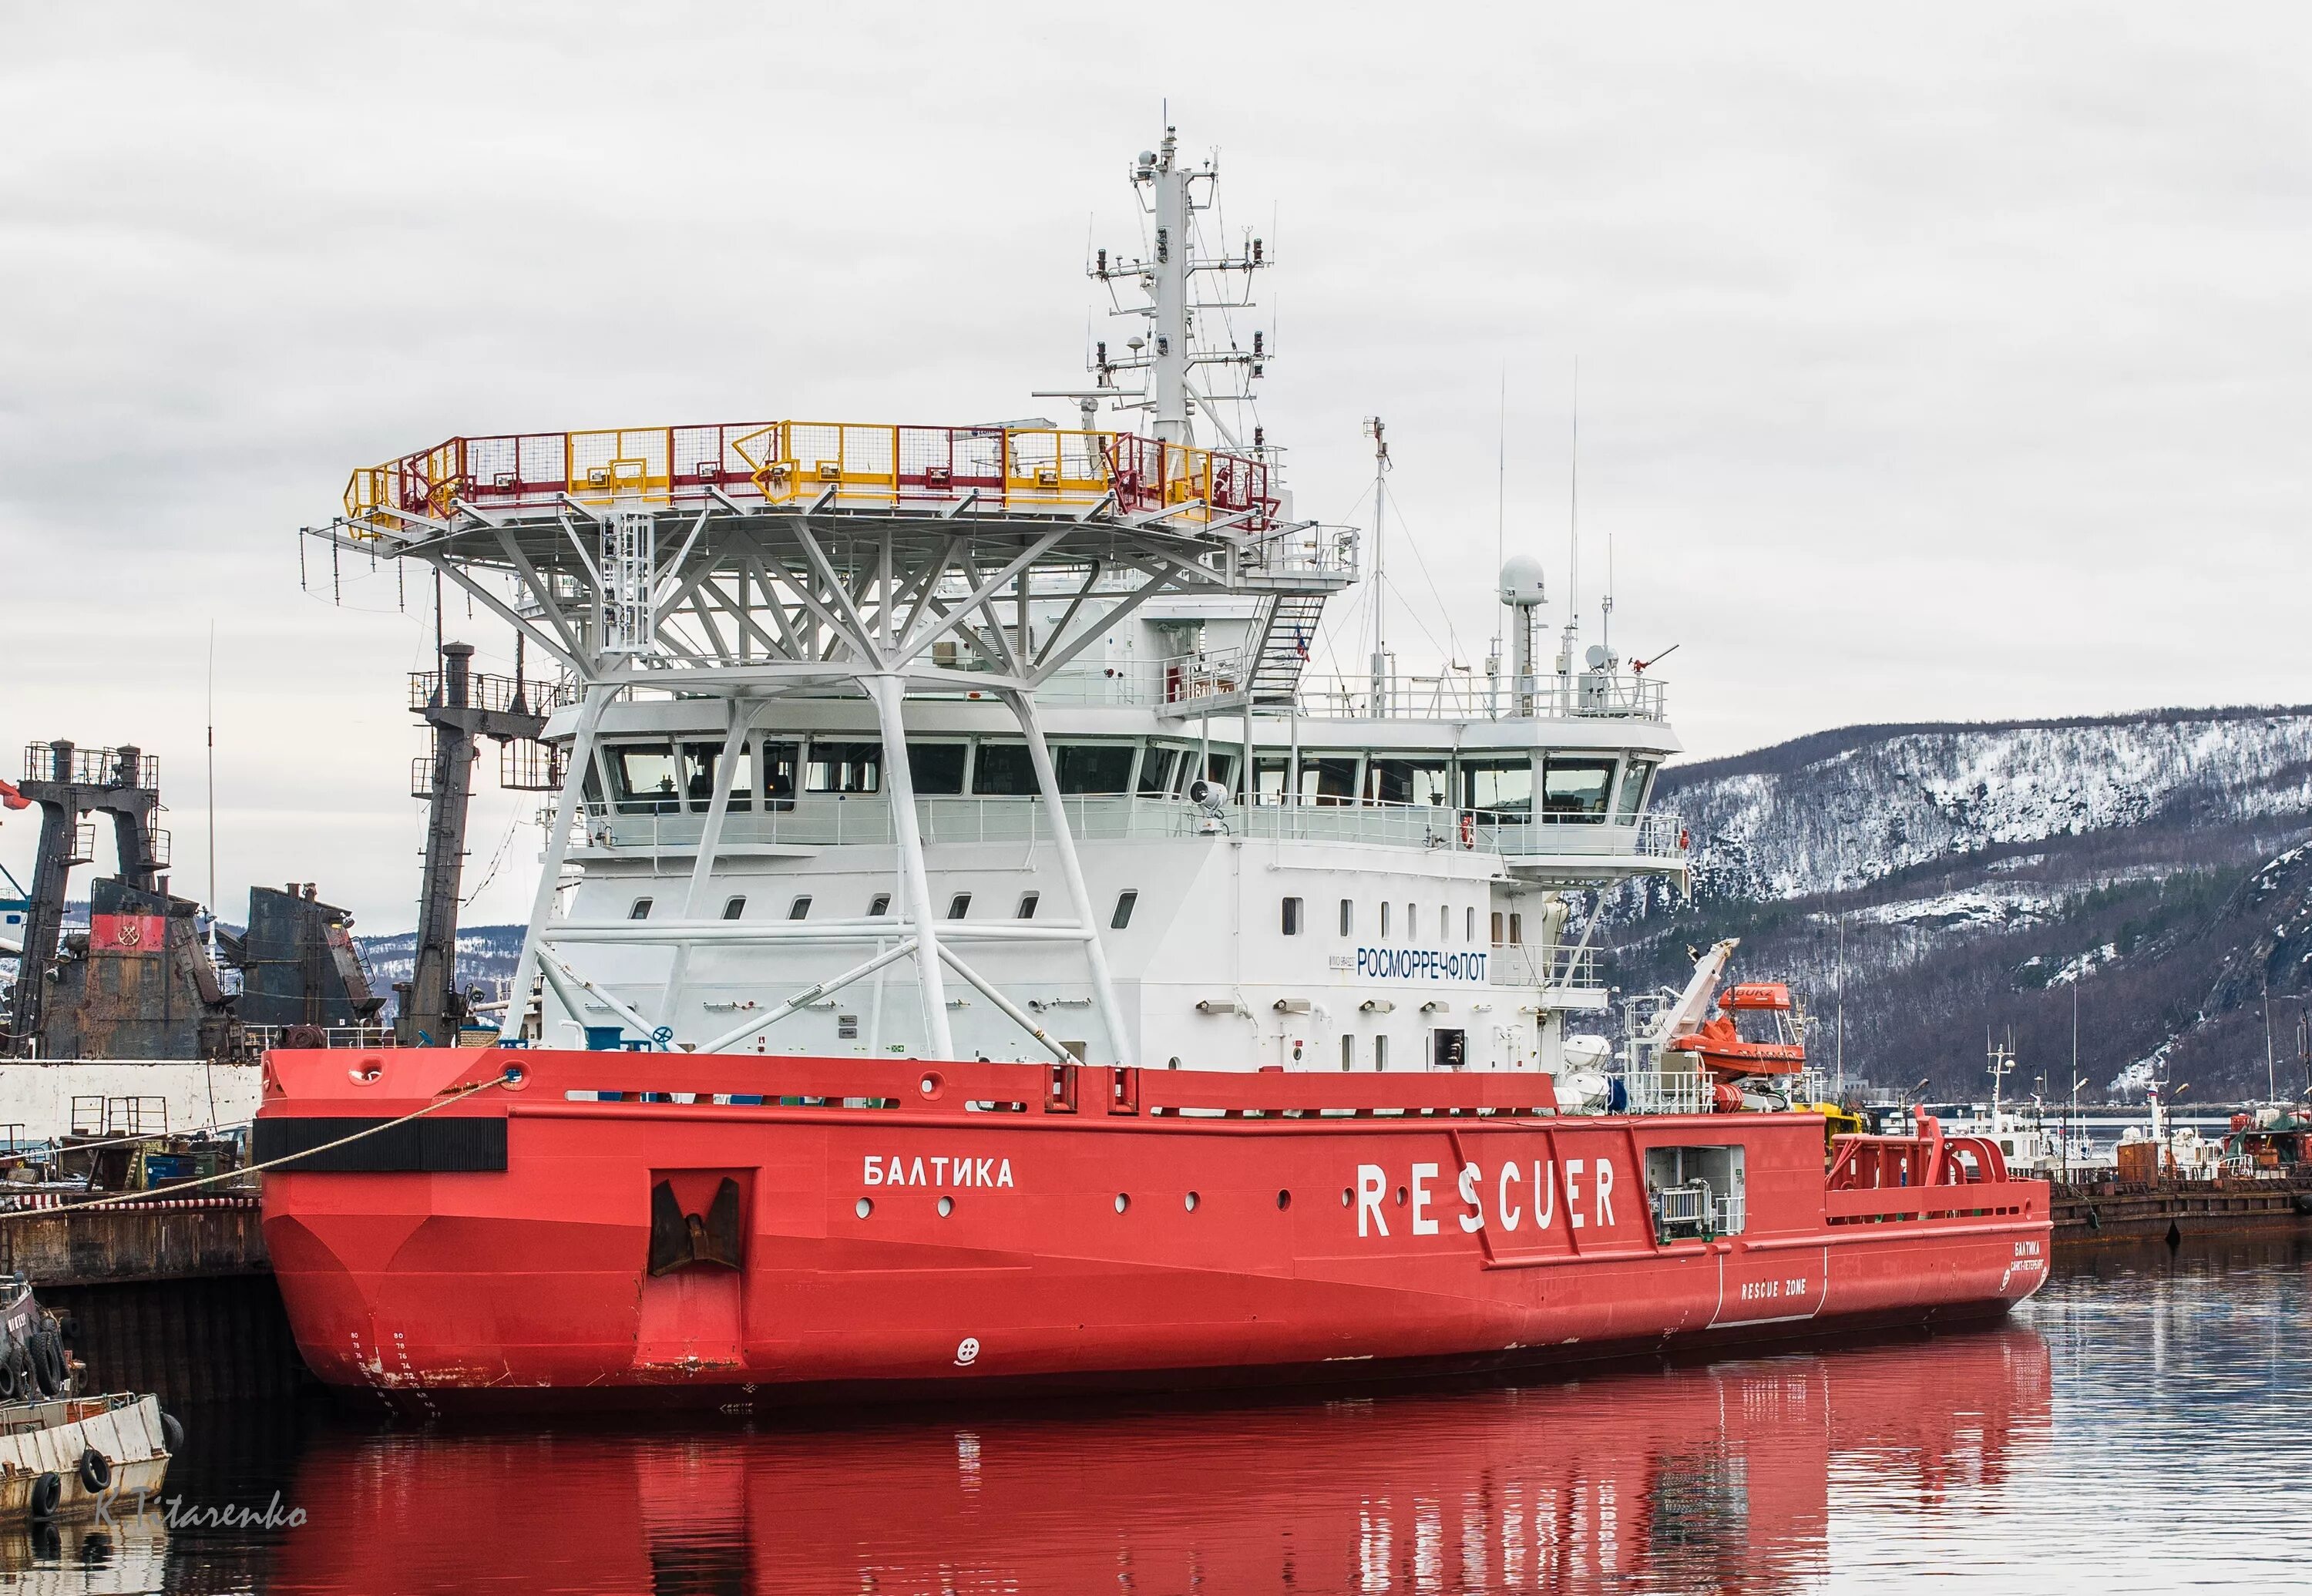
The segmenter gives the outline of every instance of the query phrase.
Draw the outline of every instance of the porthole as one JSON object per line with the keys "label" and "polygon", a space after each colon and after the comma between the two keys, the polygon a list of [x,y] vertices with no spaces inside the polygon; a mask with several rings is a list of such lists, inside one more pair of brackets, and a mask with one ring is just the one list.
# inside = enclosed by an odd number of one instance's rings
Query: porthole
{"label": "porthole", "polygon": [[937,1201],[937,1212],[942,1218],[950,1215],[954,1209],[954,1199],[950,1196],[942,1195]]}
{"label": "porthole", "polygon": [[1130,1199],[1127,1194],[1118,1193],[1114,1199],[1114,1207],[1116,1214],[1124,1215],[1129,1207]]}
{"label": "porthole", "polygon": [[854,1205],[854,1214],[858,1218],[864,1219],[871,1215],[873,1208],[872,1201],[869,1198],[861,1197]]}
{"label": "porthole", "polygon": [[1400,1185],[1396,1193],[1396,1201],[1398,1206],[1402,1206],[1406,1205],[1408,1199],[1407,1188]]}
{"label": "porthole", "polygon": [[1289,1189],[1279,1189],[1276,1198],[1276,1206],[1279,1211],[1288,1210],[1292,1203],[1292,1195]]}
{"label": "porthole", "polygon": [[1201,1198],[1197,1192],[1191,1190],[1185,1195],[1185,1206],[1187,1211],[1193,1213],[1199,1206]]}

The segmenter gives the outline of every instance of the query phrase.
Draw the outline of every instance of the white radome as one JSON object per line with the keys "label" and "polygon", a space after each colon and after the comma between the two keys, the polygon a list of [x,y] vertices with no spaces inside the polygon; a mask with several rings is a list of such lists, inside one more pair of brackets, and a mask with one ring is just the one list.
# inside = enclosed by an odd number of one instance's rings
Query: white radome
{"label": "white radome", "polygon": [[1502,603],[1518,608],[1538,607],[1546,601],[1546,584],[1544,570],[1539,560],[1527,554],[1511,557],[1502,566],[1500,575],[1500,593]]}

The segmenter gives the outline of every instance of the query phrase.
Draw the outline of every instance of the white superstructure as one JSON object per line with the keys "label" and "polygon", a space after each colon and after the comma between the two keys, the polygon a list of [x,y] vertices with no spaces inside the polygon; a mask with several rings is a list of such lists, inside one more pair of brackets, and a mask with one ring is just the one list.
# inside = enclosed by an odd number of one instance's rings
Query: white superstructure
{"label": "white superstructure", "polygon": [[[1679,826],[1649,804],[1658,768],[1677,748],[1660,684],[1598,650],[1537,672],[1541,573],[1523,558],[1502,573],[1517,662],[1509,677],[1404,677],[1377,640],[1371,673],[1319,682],[1306,667],[1326,603],[1359,578],[1358,534],[1295,519],[1265,437],[1230,423],[1270,350],[1230,329],[1263,246],[1209,250],[1200,222],[1214,173],[1181,165],[1171,136],[1132,165],[1152,230],[1141,259],[1097,261],[1098,279],[1139,295],[1124,355],[1100,344],[1080,428],[1037,423],[941,428],[790,422],[459,440],[356,476],[333,542],[429,562],[561,661],[569,686],[545,736],[568,754],[516,994],[537,987],[521,1029],[547,1045],[649,1045],[717,1051],[1120,1062],[1158,1068],[1557,1069],[1565,1036],[1609,998],[1585,936],[1566,931],[1578,892],[1642,873],[1684,876]],[[1148,415],[1140,431],[1100,431],[1101,406]]]}

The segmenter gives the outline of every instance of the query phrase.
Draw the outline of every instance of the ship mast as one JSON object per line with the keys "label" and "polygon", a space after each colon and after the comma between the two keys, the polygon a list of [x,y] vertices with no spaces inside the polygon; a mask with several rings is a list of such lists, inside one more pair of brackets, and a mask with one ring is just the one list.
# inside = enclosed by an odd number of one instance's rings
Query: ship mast
{"label": "ship mast", "polygon": [[[1180,158],[1177,130],[1168,126],[1157,150],[1140,152],[1129,172],[1152,231],[1145,258],[1129,259],[1099,249],[1087,274],[1111,290],[1111,315],[1143,322],[1146,333],[1130,336],[1125,355],[1111,355],[1107,340],[1098,342],[1091,365],[1099,381],[1090,391],[1049,394],[1084,400],[1112,397],[1118,409],[1147,412],[1149,434],[1161,444],[1197,446],[1200,418],[1214,435],[1207,443],[1235,451],[1248,447],[1241,427],[1225,415],[1251,402],[1251,381],[1262,376],[1271,352],[1265,329],[1253,331],[1248,349],[1204,336],[1205,313],[1223,321],[1230,311],[1252,309],[1251,276],[1271,264],[1263,240],[1247,231],[1237,253],[1204,253],[1196,218],[1212,208],[1219,174],[1215,161],[1192,167]],[[1126,304],[1114,295],[1119,283],[1136,288],[1143,303]],[[1271,458],[1256,428],[1249,450],[1257,458]],[[1118,386],[1119,373],[1142,373],[1137,390]],[[1226,386],[1205,381],[1201,373],[1218,367]]]}
{"label": "ship mast", "polygon": [[1390,465],[1383,419],[1372,416],[1364,422],[1364,434],[1373,440],[1375,457],[1374,504],[1372,543],[1372,590],[1373,641],[1371,660],[1371,686],[1373,716],[1379,719],[1388,714],[1388,672],[1386,636],[1386,590],[1384,552],[1384,535],[1386,478]]}

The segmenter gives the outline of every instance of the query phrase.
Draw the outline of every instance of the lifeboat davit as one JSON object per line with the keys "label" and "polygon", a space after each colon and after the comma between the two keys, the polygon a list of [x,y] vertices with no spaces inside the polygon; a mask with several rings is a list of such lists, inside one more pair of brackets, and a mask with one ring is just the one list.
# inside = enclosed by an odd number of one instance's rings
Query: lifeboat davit
{"label": "lifeboat davit", "polygon": [[[1691,1033],[1668,1042],[1671,1050],[1691,1053],[1722,1083],[1759,1076],[1796,1074],[1805,1067],[1806,1052],[1795,1022],[1795,1005],[1786,983],[1757,982],[1731,985],[1716,1000],[1720,1013]],[[1754,1040],[1741,1036],[1735,1016],[1745,1012],[1773,1014],[1771,1037]]]}

